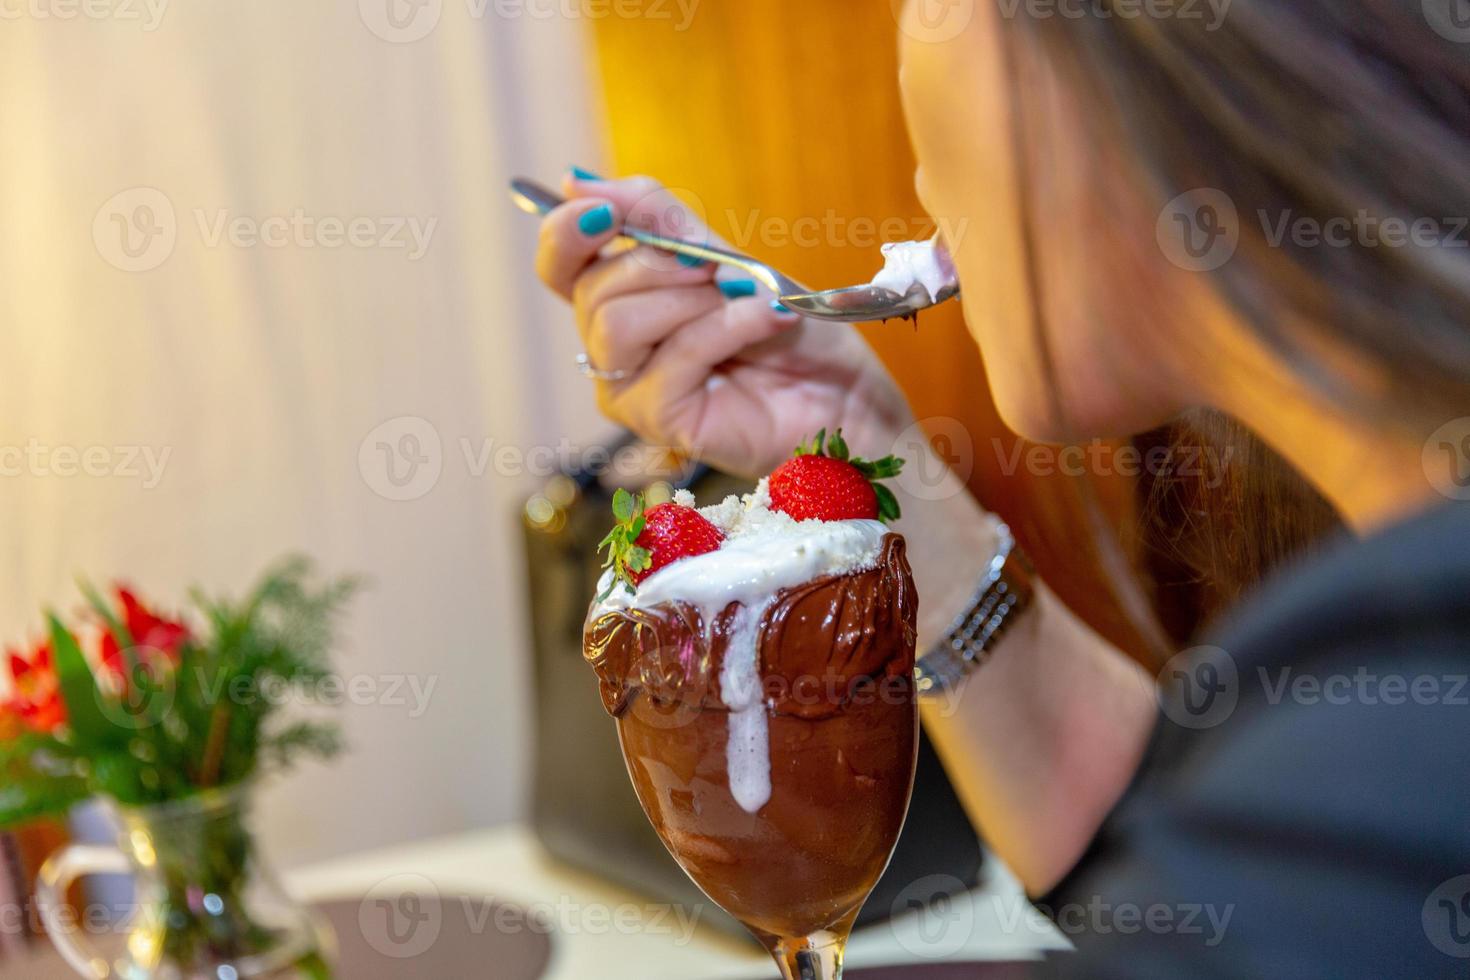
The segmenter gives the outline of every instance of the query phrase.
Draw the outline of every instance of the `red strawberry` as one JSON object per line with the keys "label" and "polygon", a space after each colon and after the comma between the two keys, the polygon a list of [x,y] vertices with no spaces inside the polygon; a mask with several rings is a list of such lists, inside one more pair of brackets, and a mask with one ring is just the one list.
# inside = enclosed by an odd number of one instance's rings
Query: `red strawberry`
{"label": "red strawberry", "polygon": [[823,429],[811,443],[797,447],[794,457],[781,465],[769,477],[768,486],[772,509],[785,513],[798,520],[814,519],[828,521],[855,519],[895,520],[901,515],[898,503],[890,489],[875,481],[898,475],[904,462],[893,455],[876,461],[852,458],[838,428],[828,439]]}
{"label": "red strawberry", "polygon": [[620,489],[614,495],[613,510],[618,523],[598,547],[610,549],[604,567],[613,567],[616,579],[634,587],[656,571],[678,560],[718,550],[724,540],[724,534],[695,509],[671,503],[658,504],[645,512],[643,498]]}

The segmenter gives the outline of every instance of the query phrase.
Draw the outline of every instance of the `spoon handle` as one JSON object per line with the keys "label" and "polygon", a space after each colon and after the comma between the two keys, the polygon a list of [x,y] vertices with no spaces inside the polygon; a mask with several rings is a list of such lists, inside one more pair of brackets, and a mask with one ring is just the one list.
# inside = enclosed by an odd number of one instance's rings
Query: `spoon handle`
{"label": "spoon handle", "polygon": [[[747,256],[710,246],[651,233],[624,225],[620,230],[621,236],[675,254],[739,268],[754,277],[779,295],[806,291],[804,287],[777,274],[767,266]],[[527,178],[514,178],[510,184],[511,198],[516,205],[528,213],[543,216],[564,203],[565,199],[538,183]]]}
{"label": "spoon handle", "polygon": [[565,199],[538,183],[527,178],[517,177],[510,182],[511,200],[525,212],[535,215],[544,216],[565,202]]}

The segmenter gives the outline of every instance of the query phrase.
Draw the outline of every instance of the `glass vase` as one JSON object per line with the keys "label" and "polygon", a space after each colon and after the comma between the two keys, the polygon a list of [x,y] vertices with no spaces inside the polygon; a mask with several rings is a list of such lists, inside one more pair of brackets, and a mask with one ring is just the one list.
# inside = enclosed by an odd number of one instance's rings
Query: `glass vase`
{"label": "glass vase", "polygon": [[[103,980],[239,980],[246,978],[330,978],[327,957],[332,937],[324,924],[286,894],[269,868],[262,863],[247,823],[251,793],[248,784],[163,804],[139,807],[113,805],[119,829],[117,846],[72,845],[57,853],[44,864],[37,887],[41,913],[50,938],[63,957],[81,976]],[[98,947],[67,912],[67,891],[78,878],[99,874],[126,874],[134,879],[134,897],[121,950]]]}

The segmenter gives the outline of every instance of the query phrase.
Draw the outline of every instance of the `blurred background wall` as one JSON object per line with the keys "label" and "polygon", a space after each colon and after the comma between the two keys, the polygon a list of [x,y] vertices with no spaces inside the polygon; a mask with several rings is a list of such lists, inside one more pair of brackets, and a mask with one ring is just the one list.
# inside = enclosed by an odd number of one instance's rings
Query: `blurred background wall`
{"label": "blurred background wall", "polygon": [[540,290],[531,268],[536,226],[509,206],[504,189],[512,173],[559,174],[575,161],[597,166],[601,144],[582,22],[564,17],[497,16],[456,1],[419,7],[354,0],[186,4],[113,4],[101,19],[41,0],[33,7],[7,2],[0,30],[0,644],[40,634],[40,605],[79,603],[73,577],[128,578],[161,600],[182,597],[187,584],[239,590],[270,560],[292,549],[308,552],[327,570],[364,572],[373,584],[354,609],[341,666],[373,701],[344,708],[352,754],[276,785],[263,802],[266,833],[283,863],[516,818],[525,804],[528,710],[517,505],[550,464],[546,450],[574,451],[607,433],[571,360],[578,348],[568,312]]}

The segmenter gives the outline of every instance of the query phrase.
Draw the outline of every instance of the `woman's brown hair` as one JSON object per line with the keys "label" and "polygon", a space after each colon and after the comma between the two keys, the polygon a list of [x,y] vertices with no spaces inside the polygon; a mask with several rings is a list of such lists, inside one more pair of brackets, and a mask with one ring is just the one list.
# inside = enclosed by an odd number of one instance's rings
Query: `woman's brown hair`
{"label": "woman's brown hair", "polygon": [[[1202,187],[1221,192],[1235,206],[1240,240],[1233,257],[1208,273],[1218,290],[1292,370],[1347,406],[1422,434],[1470,410],[1470,165],[1470,25],[1457,34],[1454,0],[1236,0],[1221,7],[1202,2],[1077,0],[1036,9],[1020,0],[998,6],[1009,22],[1006,49],[1013,81],[1015,142],[1020,159],[1038,344],[1048,345],[1040,301],[1047,257],[1034,229],[1036,206],[1026,173],[1040,153],[1025,94],[1038,55],[1065,80],[1089,117],[1108,121],[1143,198],[1159,206]],[[1157,478],[1142,487],[1155,570],[1197,587],[1201,616],[1234,599],[1265,573],[1334,526],[1332,511],[1290,468],[1238,424],[1210,413],[1197,413],[1173,426],[1168,438],[1210,445],[1227,470],[1216,488]],[[1278,234],[1286,221],[1354,222],[1346,248]],[[1389,219],[1434,233],[1397,247],[1364,236],[1363,219],[1381,230]],[[1356,370],[1346,371],[1323,351],[1341,352]]]}

